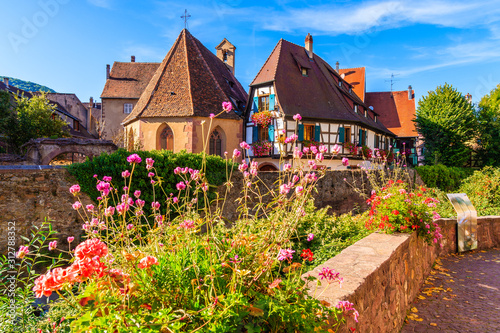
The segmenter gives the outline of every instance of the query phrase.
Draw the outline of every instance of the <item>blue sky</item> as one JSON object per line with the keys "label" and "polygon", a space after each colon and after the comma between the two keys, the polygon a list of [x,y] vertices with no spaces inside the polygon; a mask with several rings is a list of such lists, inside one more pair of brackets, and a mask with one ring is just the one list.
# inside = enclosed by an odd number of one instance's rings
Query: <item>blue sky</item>
{"label": "blue sky", "polygon": [[208,1],[56,0],[12,1],[0,0],[0,75],[10,76],[46,85],[59,92],[73,92],[83,101],[100,96],[105,82],[105,66],[116,61],[130,61],[130,56],[135,54],[137,61],[161,62],[185,24],[181,17],[186,8],[191,16],[187,23],[189,31],[211,50],[225,37],[236,46],[236,76],[246,89],[280,38],[302,45],[307,33],[312,33],[314,41],[314,51],[333,66],[339,60],[341,68],[366,66],[367,91],[390,91],[390,76],[395,73],[394,90],[405,90],[411,83],[418,99],[447,81],[464,94],[471,93],[475,102],[500,83],[500,0],[486,1],[400,1],[396,0],[378,1],[295,1],[289,0],[265,1],[221,0]]}

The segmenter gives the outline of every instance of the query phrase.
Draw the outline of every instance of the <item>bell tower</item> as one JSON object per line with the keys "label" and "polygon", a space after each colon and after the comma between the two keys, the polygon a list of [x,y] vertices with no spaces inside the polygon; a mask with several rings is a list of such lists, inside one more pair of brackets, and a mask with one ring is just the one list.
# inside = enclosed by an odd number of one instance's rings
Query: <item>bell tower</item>
{"label": "bell tower", "polygon": [[232,44],[225,38],[224,38],[222,42],[217,46],[216,47],[217,52],[216,54],[219,59],[225,63],[228,68],[233,74],[234,76],[235,72],[235,51],[236,47]]}

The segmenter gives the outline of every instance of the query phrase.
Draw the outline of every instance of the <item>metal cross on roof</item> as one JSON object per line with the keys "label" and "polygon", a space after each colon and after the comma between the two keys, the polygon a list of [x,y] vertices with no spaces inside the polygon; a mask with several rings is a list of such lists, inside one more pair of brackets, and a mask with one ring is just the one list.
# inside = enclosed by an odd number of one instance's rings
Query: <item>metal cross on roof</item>
{"label": "metal cross on roof", "polygon": [[185,12],[183,16],[180,17],[183,18],[185,22],[185,29],[187,29],[187,22],[188,18],[189,18],[192,16],[188,14],[187,9],[185,9]]}

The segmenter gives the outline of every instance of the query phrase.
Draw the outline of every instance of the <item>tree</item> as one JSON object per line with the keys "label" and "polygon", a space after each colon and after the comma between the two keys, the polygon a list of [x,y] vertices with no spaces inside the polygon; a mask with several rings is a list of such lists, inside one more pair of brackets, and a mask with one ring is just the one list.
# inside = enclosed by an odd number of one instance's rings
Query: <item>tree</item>
{"label": "tree", "polygon": [[500,83],[496,88],[491,91],[489,95],[484,95],[479,104],[477,114],[479,130],[478,133],[480,148],[478,152],[483,164],[499,167],[500,165]]}
{"label": "tree", "polygon": [[57,116],[55,116],[55,106],[48,100],[44,94],[36,95],[31,98],[24,97],[15,97],[15,108],[12,108],[9,95],[6,100],[2,94],[0,97],[0,129],[6,141],[14,152],[20,152],[20,147],[25,143],[34,138],[53,137],[64,137],[68,136],[67,123]]}
{"label": "tree", "polygon": [[435,91],[431,91],[423,99],[419,101],[415,120],[417,128],[424,138],[425,146],[425,160],[427,164],[443,164],[449,166],[463,166],[470,157],[472,152],[471,143],[476,131],[476,119],[473,106],[464,96],[450,85],[446,83],[444,86],[438,86]]}

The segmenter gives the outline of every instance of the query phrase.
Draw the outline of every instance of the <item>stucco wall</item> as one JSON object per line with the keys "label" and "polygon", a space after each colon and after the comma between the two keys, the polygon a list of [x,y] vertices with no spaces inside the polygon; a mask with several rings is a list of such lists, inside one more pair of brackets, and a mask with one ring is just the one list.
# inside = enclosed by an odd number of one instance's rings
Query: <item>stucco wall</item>
{"label": "stucco wall", "polygon": [[139,99],[116,99],[102,98],[102,104],[104,127],[103,138],[107,140],[112,140],[113,136],[117,135],[123,131],[123,127],[121,123],[125,118],[125,117],[129,115],[124,113],[124,103],[132,103],[134,107],[138,100]]}

